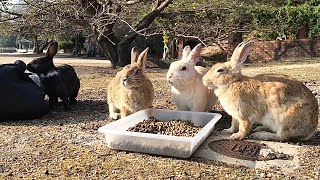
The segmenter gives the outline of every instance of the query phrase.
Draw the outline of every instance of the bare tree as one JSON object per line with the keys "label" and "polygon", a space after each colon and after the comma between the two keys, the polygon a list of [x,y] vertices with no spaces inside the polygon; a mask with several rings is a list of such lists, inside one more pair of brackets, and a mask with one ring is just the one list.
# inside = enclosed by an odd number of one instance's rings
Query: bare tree
{"label": "bare tree", "polygon": [[[113,67],[118,65],[123,66],[130,63],[130,48],[132,43],[138,35],[142,35],[148,33],[149,29],[148,28],[164,9],[175,0],[158,0],[154,1],[142,0],[73,0],[69,1],[65,0],[48,1],[38,0],[21,0],[25,6],[24,12],[15,17],[15,24],[17,24],[17,30],[23,30],[26,35],[26,31],[33,37],[38,37],[38,35],[42,33],[47,34],[58,34],[67,30],[73,29],[73,32],[78,32],[90,30],[94,35],[104,54],[111,60]],[[125,24],[130,30],[122,36],[117,37],[115,30],[116,23],[121,24]],[[153,8],[139,18],[132,18],[132,16],[136,16],[137,10],[141,9],[141,4],[145,7],[152,6]],[[13,18],[15,12],[10,12],[10,13]]]}
{"label": "bare tree", "polygon": [[[90,25],[103,52],[103,53],[109,57],[114,67],[117,65],[122,66],[130,63],[130,48],[132,43],[138,35],[142,34],[152,23],[169,4],[173,3],[173,0],[158,0],[152,5],[154,6],[152,10],[141,18],[133,22],[127,21],[128,17],[124,15],[128,11],[125,11],[126,6],[132,6],[142,2],[137,0],[133,1],[114,1],[110,0],[101,2],[94,0],[81,0],[81,6],[84,10],[87,17],[90,17]],[[126,24],[131,29],[122,37],[118,37],[115,35],[114,28],[115,24],[119,21]]]}

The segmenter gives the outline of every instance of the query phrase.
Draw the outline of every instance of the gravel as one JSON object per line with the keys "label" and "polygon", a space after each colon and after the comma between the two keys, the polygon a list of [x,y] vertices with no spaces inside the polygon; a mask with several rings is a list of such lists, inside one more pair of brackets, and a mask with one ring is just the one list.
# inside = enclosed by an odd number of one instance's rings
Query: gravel
{"label": "gravel", "polygon": [[[320,179],[320,147],[320,134],[318,130],[313,140],[301,143],[301,167],[292,173],[281,172],[278,168],[270,169],[252,169],[240,166],[230,165],[215,161],[192,157],[188,159],[182,159],[113,150],[107,147],[104,135],[97,132],[97,128],[114,121],[108,117],[108,107],[106,90],[108,83],[118,70],[104,67],[74,66],[80,78],[81,84],[78,104],[72,107],[72,111],[64,112],[62,104],[43,118],[30,121],[22,121],[0,122],[0,179],[261,179],[265,178],[274,179]],[[320,63],[303,62],[293,66],[289,65],[283,66],[280,62],[273,66],[265,65],[261,67],[254,67],[244,68],[243,72],[248,74],[269,73],[284,73],[306,82],[308,87],[319,97],[320,83]],[[154,85],[156,97],[153,104],[153,108],[175,109],[170,93],[170,89],[165,80],[166,69],[149,68],[147,73]],[[220,111],[223,116],[215,130],[227,128],[231,118],[223,112],[218,105],[213,111]]]}

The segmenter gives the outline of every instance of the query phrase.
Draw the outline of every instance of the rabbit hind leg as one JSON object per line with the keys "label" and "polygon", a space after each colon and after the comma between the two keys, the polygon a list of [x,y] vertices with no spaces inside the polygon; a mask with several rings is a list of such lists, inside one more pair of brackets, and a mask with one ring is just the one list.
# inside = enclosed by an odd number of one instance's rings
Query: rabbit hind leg
{"label": "rabbit hind leg", "polygon": [[264,131],[258,131],[260,132],[255,132],[250,135],[250,138],[259,140],[272,141],[282,141],[286,139],[284,138],[278,134],[276,133]]}
{"label": "rabbit hind leg", "polygon": [[73,105],[77,103],[76,97],[77,97],[79,92],[80,86],[80,81],[78,80],[76,84],[74,90],[73,88],[73,92],[70,94],[69,101],[70,99],[70,104],[74,104]]}
{"label": "rabbit hind leg", "polygon": [[272,132],[270,129],[264,126],[259,126],[255,128],[251,131],[254,132],[260,132],[261,131]]}

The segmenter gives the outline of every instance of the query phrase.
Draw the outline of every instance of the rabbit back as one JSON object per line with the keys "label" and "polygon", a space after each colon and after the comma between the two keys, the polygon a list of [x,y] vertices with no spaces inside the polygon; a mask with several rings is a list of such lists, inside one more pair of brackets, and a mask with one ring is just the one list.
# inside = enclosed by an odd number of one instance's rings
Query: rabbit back
{"label": "rabbit back", "polygon": [[285,75],[273,74],[263,74],[252,77],[248,77],[241,74],[240,66],[244,61],[253,43],[240,43],[233,54],[230,61],[214,65],[203,78],[204,84],[211,89],[213,89],[225,111],[232,116],[234,122],[230,128],[224,131],[232,133],[231,139],[243,139],[250,131],[252,124],[257,123],[261,124],[269,130],[263,132],[261,128],[253,130],[257,131],[251,134],[251,138],[265,140],[275,140],[279,141],[293,139],[305,140],[310,138],[316,130],[318,123],[318,104],[317,100],[310,90],[300,82]]}
{"label": "rabbit back", "polygon": [[71,65],[64,64],[64,65],[57,66],[57,69],[59,73],[60,78],[62,82],[65,86],[67,90],[68,95],[71,104],[75,104],[76,102],[75,98],[79,95],[78,94],[80,87],[80,81],[74,69]]}

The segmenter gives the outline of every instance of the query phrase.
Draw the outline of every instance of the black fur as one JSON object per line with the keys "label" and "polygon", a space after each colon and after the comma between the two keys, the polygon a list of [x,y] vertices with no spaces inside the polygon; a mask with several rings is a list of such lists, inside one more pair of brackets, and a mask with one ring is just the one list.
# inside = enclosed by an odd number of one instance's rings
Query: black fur
{"label": "black fur", "polygon": [[53,58],[57,51],[58,45],[55,41],[49,45],[46,56],[44,57],[37,58],[32,61],[27,65],[27,69],[32,72],[36,73],[39,77],[45,92],[49,97],[50,107],[53,108],[53,105],[57,103],[59,97],[63,102],[65,111],[70,110],[70,104],[76,104],[76,98],[78,94],[80,87],[80,81],[73,67],[69,65],[62,65],[56,67],[53,63]]}

